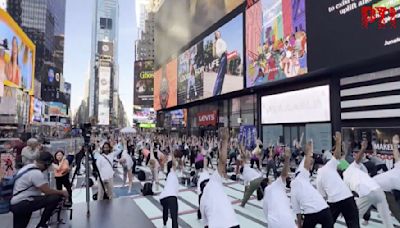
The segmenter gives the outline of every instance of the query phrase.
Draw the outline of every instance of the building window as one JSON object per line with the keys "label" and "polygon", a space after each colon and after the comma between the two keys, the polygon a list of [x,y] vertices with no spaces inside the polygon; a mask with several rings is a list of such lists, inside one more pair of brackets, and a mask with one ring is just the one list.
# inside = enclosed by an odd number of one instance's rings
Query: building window
{"label": "building window", "polygon": [[108,18],[100,18],[100,29],[104,29],[111,30],[112,28],[112,19]]}

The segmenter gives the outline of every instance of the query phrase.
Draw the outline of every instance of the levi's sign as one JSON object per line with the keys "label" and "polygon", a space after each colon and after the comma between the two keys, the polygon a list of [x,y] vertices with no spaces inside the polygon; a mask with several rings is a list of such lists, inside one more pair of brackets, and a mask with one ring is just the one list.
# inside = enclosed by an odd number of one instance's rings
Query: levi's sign
{"label": "levi's sign", "polygon": [[217,111],[212,111],[210,112],[206,112],[198,113],[197,116],[198,122],[198,126],[207,126],[211,125],[213,126],[217,124]]}

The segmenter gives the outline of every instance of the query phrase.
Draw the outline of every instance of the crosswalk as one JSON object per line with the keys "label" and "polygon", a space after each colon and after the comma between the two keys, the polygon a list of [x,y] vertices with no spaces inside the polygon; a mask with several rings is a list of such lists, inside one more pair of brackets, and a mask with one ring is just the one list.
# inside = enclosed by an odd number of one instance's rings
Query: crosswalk
{"label": "crosswalk", "polygon": [[[239,205],[243,196],[244,187],[241,181],[234,181],[227,179],[223,183],[225,191],[231,201],[231,202],[241,226],[254,228],[263,227],[267,227],[266,219],[265,219],[262,208],[262,201],[257,201],[255,193],[251,198],[245,208],[243,208]],[[162,214],[162,207],[159,200],[159,194],[162,190],[165,183],[165,174],[161,172],[160,179],[161,179],[159,188],[153,187],[154,195],[145,197],[140,194],[140,190],[146,181],[141,182],[135,178],[134,183],[133,192],[130,196],[118,194],[114,197],[124,197],[135,202],[156,227],[163,227]],[[179,227],[185,228],[190,227],[204,227],[202,221],[197,219],[198,198],[197,189],[189,186],[180,185],[178,200],[178,207],[179,217],[178,221]],[[368,225],[362,227],[378,228],[383,226],[382,221],[379,217],[376,211],[371,211],[371,218]],[[74,189],[73,198],[74,203],[85,202],[85,192],[78,188]],[[121,192],[122,176],[122,169],[118,168],[116,171],[115,180],[116,185],[114,190],[119,190],[113,192]],[[346,227],[343,217],[339,217],[335,225],[337,228]],[[393,217],[393,224],[399,228],[400,224]],[[310,179],[313,184],[315,183],[315,175]],[[171,227],[171,220],[170,218],[166,227]],[[182,175],[179,171],[178,173],[178,177]],[[288,197],[290,197],[290,191],[288,191]],[[274,176],[270,176],[271,181]]]}

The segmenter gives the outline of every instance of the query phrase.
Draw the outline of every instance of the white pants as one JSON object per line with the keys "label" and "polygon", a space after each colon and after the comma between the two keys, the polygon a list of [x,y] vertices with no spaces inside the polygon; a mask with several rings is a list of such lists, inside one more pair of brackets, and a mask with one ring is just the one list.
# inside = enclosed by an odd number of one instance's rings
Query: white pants
{"label": "white pants", "polygon": [[365,214],[372,204],[373,205],[377,208],[383,222],[384,227],[389,228],[394,228],[389,207],[384,193],[381,189],[370,192],[368,195],[356,199],[357,206],[359,210],[360,219]]}
{"label": "white pants", "polygon": [[[103,180],[104,185],[104,189],[105,189],[110,200],[111,199],[113,198],[113,178],[110,179],[106,180]],[[104,195],[104,191],[100,181],[100,178],[98,181],[98,200],[103,200]]]}

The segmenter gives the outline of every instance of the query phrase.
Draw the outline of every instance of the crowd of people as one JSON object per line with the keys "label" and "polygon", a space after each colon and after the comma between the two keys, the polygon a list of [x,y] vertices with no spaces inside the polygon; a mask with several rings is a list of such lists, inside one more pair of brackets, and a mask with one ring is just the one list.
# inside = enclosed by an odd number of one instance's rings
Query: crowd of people
{"label": "crowd of people", "polygon": [[[333,227],[338,217],[342,215],[348,227],[360,227],[361,217],[367,224],[371,210],[376,209],[385,227],[393,227],[392,215],[400,222],[400,180],[399,139],[398,135],[392,136],[394,167],[390,170],[379,162],[372,162],[376,154],[366,154],[368,142],[363,140],[358,151],[349,150],[343,142],[339,131],[334,136],[334,144],[331,152],[323,151],[322,155],[315,153],[312,141],[307,142],[302,146],[303,136],[290,147],[279,143],[265,147],[260,139],[254,139],[254,145],[246,147],[244,138],[232,137],[227,128],[220,128],[218,136],[200,137],[181,137],[158,134],[145,134],[123,135],[91,138],[94,161],[94,169],[97,173],[97,200],[113,199],[114,175],[116,164],[121,164],[123,172],[123,186],[128,180],[128,192],[132,191],[133,174],[139,174],[138,167],[146,167],[150,172],[147,178],[137,178],[149,182],[150,188],[158,190],[160,186],[161,173],[165,173],[166,181],[159,195],[160,203],[163,208],[163,222],[165,227],[170,216],[172,220],[172,227],[178,227],[179,185],[187,178],[191,187],[197,188],[199,205],[197,216],[208,227],[240,227],[237,216],[230,200],[224,190],[224,179],[243,182],[245,187],[240,206],[244,207],[256,191],[258,200],[263,200],[263,209],[268,227],[315,227],[318,223],[323,227]],[[73,159],[66,158],[64,150],[57,150],[55,154],[48,153],[37,139],[32,138],[27,141],[20,154],[21,165],[18,169],[10,210],[14,213],[14,228],[26,227],[33,212],[44,207],[41,219],[37,227],[47,227],[47,223],[56,208],[61,206],[68,207],[72,205],[71,169],[75,167],[75,174],[80,174],[82,160],[88,148],[82,148]],[[53,171],[57,189],[49,188],[49,177],[44,174]],[[315,184],[311,181],[312,175],[316,175]],[[271,178],[270,170],[274,171]],[[289,200],[288,190],[291,196]]]}

